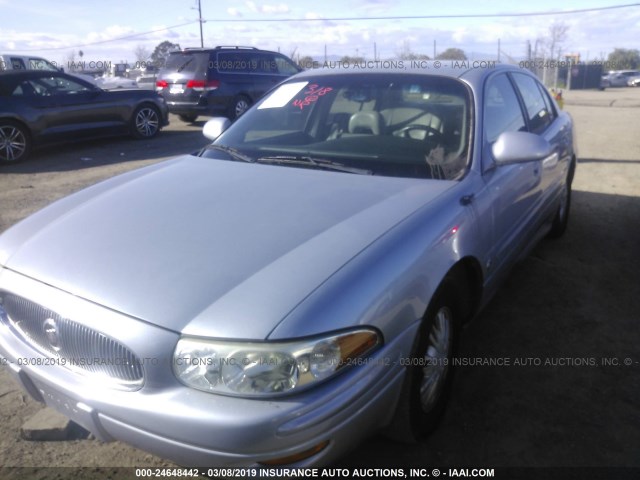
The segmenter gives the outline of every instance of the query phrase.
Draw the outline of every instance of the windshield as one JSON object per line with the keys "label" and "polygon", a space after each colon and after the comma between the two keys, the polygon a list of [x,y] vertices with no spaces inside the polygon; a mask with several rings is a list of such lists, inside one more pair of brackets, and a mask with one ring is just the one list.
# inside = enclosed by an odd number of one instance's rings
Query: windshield
{"label": "windshield", "polygon": [[[317,163],[307,159],[319,159],[366,171],[370,174],[419,178],[456,179],[464,175],[469,161],[470,125],[470,96],[466,85],[454,79],[434,76],[371,73],[365,74],[319,75],[315,78],[302,80],[294,79],[280,86],[260,101],[256,107],[242,116],[215,141],[215,145],[224,145],[258,161],[280,156],[306,161],[271,162],[276,165],[314,168]],[[224,157],[218,149],[211,149],[202,155],[219,158]]]}

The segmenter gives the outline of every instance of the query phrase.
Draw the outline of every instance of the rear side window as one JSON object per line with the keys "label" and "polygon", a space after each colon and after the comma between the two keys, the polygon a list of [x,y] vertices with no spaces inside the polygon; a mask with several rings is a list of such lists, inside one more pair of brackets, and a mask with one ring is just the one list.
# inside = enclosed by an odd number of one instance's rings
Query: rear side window
{"label": "rear side window", "polygon": [[493,143],[501,133],[509,131],[526,131],[526,125],[518,99],[511,83],[505,74],[500,74],[488,80],[485,89],[484,130],[487,141]]}
{"label": "rear side window", "polygon": [[239,51],[219,52],[217,55],[217,60],[213,62],[215,67],[219,72],[228,73],[270,74],[278,74],[291,75],[299,71],[292,62],[280,55],[268,52],[258,52],[249,50]]}
{"label": "rear side window", "polygon": [[22,70],[26,69],[26,66],[22,58],[11,58],[11,61],[12,69],[17,70]]}
{"label": "rear side window", "polygon": [[549,94],[546,90],[542,85],[538,83],[538,87],[545,103],[545,105],[550,116],[552,121],[557,117],[557,112],[552,102]]}
{"label": "rear side window", "polygon": [[217,67],[218,72],[229,73],[244,73],[255,72],[258,68],[258,59],[249,55],[244,52],[238,52],[235,51],[231,52],[221,52],[217,54],[217,60],[214,64],[214,68]]}
{"label": "rear side window", "polygon": [[530,77],[524,74],[514,73],[513,77],[524,102],[528,118],[530,132],[538,134],[542,132],[552,123],[553,119],[552,111],[550,111],[540,90],[537,81]]}
{"label": "rear side window", "polygon": [[58,69],[52,64],[46,60],[39,58],[29,58],[29,69],[32,70],[58,71]]}

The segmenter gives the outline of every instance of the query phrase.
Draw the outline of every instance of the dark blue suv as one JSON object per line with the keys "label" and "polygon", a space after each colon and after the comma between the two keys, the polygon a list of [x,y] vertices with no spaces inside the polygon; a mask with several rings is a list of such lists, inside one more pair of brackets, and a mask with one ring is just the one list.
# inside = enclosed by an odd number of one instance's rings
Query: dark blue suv
{"label": "dark blue suv", "polygon": [[178,115],[184,121],[193,123],[199,115],[226,116],[233,120],[243,113],[268,90],[278,83],[301,70],[294,62],[280,53],[262,50],[252,47],[237,47],[218,46],[210,49],[190,48],[179,51],[171,52],[163,68],[159,72],[156,83],[156,90],[165,98],[170,112]]}

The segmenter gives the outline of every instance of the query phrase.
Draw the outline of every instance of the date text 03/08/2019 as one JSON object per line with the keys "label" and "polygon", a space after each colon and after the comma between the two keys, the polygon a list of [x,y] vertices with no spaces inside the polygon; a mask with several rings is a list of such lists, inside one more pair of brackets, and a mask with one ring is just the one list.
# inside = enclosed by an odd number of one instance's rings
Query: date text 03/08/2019
{"label": "date text 03/08/2019", "polygon": [[466,468],[441,470],[436,468],[319,468],[262,468],[166,468],[162,469],[140,468],[135,469],[135,477],[180,477],[193,478],[198,477],[221,478],[430,478],[436,478],[441,476],[454,477],[470,477],[491,478],[495,477],[495,470],[491,468]]}

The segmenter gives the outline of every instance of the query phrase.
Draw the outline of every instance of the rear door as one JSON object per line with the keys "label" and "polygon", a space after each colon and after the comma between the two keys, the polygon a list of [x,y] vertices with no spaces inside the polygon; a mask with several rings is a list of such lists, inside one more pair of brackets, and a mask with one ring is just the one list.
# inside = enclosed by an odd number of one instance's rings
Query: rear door
{"label": "rear door", "polygon": [[553,149],[552,153],[540,162],[541,184],[541,194],[539,202],[535,207],[538,212],[537,224],[541,223],[549,216],[555,213],[557,202],[564,186],[571,160],[572,148],[572,142],[570,125],[566,117],[560,116],[546,89],[535,79],[528,75],[520,73],[512,73],[512,77],[523,102],[529,131],[543,137],[549,142]]}
{"label": "rear door", "polygon": [[221,51],[216,54],[217,61],[215,63],[217,67],[217,74],[220,80],[220,95],[225,97],[227,102],[231,102],[233,98],[239,95],[248,96],[253,102],[259,97],[261,69],[263,68],[254,52],[249,50],[240,50],[232,49],[228,51]]}
{"label": "rear door", "polygon": [[512,262],[522,250],[532,232],[532,223],[536,215],[536,209],[541,197],[541,161],[532,161],[496,167],[492,158],[491,147],[501,133],[509,131],[527,131],[527,122],[524,116],[520,100],[512,82],[506,73],[500,73],[489,78],[486,83],[484,91],[483,133],[484,137],[483,158],[484,174],[489,202],[491,223],[484,226],[491,231],[483,232],[483,237],[491,240],[488,259],[489,273],[502,270],[503,266]]}

